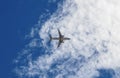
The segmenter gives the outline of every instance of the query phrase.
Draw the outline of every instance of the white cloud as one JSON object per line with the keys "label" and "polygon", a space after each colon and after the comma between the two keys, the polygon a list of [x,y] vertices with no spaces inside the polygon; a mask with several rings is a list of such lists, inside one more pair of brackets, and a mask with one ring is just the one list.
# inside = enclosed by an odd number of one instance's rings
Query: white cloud
{"label": "white cloud", "polygon": [[[63,77],[72,78],[91,78],[99,75],[98,71],[96,71],[96,69],[105,68],[109,68],[116,69],[120,67],[120,35],[119,37],[120,29],[120,1],[118,0],[66,0],[63,5],[58,8],[57,12],[52,15],[50,19],[46,21],[42,27],[39,32],[39,36],[44,40],[42,42],[44,47],[47,47],[46,51],[49,52],[53,52],[50,55],[46,54],[42,56],[41,56],[37,58],[39,59],[30,61],[30,63],[27,68],[29,73],[33,75],[38,75],[43,78],[48,78],[48,72],[51,73],[56,73],[54,78],[65,78]],[[49,34],[52,34],[52,36],[58,36],[57,29],[58,27],[66,37],[70,37],[72,39],[69,41],[65,41],[65,43],[61,45],[61,47],[56,49],[57,43],[56,41],[52,41],[51,45],[53,45],[52,49],[50,50],[47,44],[49,40]],[[50,67],[55,64],[57,64],[55,63],[59,63],[53,68]]]}

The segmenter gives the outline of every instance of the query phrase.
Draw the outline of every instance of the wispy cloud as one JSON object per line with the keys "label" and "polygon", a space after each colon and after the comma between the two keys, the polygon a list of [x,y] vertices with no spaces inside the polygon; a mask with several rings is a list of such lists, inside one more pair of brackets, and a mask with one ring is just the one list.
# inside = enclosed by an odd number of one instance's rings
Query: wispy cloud
{"label": "wispy cloud", "polygon": [[[50,76],[53,78],[92,78],[96,76],[99,76],[99,71],[98,73],[97,69],[105,68],[107,69],[109,68],[115,70],[115,78],[119,78],[117,77],[120,73],[119,67],[120,69],[120,35],[119,37],[120,29],[120,1],[118,0],[70,0],[66,0],[62,6],[59,6],[58,10],[52,15],[51,16],[49,20],[48,20],[44,23],[39,31],[39,36],[41,40],[42,38],[41,42],[36,42],[36,40],[33,40],[30,45],[32,48],[32,46],[37,47],[39,46],[44,48],[44,54],[37,57],[38,58],[34,60],[30,59],[33,57],[30,57],[28,61],[27,66],[23,66],[22,69],[23,71],[19,73],[28,76],[37,76],[40,78],[50,78]],[[69,41],[65,41],[65,43],[61,45],[60,49],[55,47],[58,43],[56,41],[51,43],[52,47],[48,46],[49,36],[49,34],[53,34],[51,35],[56,36],[58,35],[57,30],[58,27],[64,35],[69,37],[72,39]],[[33,37],[34,32],[32,31],[31,33]],[[37,43],[41,43],[38,46]],[[37,24],[40,25],[42,24]]]}

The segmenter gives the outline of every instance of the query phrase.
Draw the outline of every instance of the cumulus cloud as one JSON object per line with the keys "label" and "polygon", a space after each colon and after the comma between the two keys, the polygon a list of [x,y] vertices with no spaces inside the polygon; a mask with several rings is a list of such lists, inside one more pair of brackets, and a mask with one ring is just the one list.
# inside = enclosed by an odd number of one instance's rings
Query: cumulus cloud
{"label": "cumulus cloud", "polygon": [[[106,68],[110,68],[115,70],[118,74],[114,75],[117,78],[117,75],[119,75],[119,70],[116,70],[116,69],[120,67],[120,38],[119,34],[120,30],[120,1],[118,0],[68,0],[65,1],[64,1],[63,5],[59,6],[58,10],[43,24],[39,31],[39,36],[42,41],[37,43],[41,43],[41,45],[36,45],[35,40],[31,42],[30,46],[39,46],[44,47],[46,53],[37,57],[37,59],[33,60],[29,60],[27,66],[24,66],[24,71],[26,68],[26,70],[25,74],[23,71],[23,74],[28,75],[36,76],[36,75],[40,78],[50,78],[51,75],[52,77],[53,78],[92,78],[96,76],[99,76],[99,71],[98,73],[97,69]],[[58,43],[57,41],[52,41],[51,44],[52,47],[48,46],[49,38],[49,34],[52,34],[52,36],[58,36],[57,29],[59,28],[63,34],[67,37],[70,37],[71,39],[70,41],[66,41],[58,48],[56,47]],[[34,34],[33,32],[30,33]],[[40,25],[42,24],[37,24]]]}

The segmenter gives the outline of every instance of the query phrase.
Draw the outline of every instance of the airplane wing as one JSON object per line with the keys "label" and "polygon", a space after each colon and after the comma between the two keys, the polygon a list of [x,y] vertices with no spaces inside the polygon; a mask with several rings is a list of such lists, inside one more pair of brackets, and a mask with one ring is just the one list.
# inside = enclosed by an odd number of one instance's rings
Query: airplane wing
{"label": "airplane wing", "polygon": [[59,37],[63,36],[62,35],[59,29],[58,28]]}
{"label": "airplane wing", "polygon": [[57,48],[61,45],[61,42],[59,41]]}

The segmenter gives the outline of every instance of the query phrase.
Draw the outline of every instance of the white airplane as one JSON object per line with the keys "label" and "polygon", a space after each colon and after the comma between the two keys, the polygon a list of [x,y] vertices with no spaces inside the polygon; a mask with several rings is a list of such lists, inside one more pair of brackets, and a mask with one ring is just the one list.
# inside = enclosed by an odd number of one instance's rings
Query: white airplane
{"label": "white airplane", "polygon": [[60,43],[64,43],[64,40],[70,40],[70,38],[64,37],[64,34],[63,36],[58,28],[59,37],[55,37],[53,38],[50,34],[50,41],[53,40],[59,40],[58,46],[56,47],[58,47],[62,44]]}

